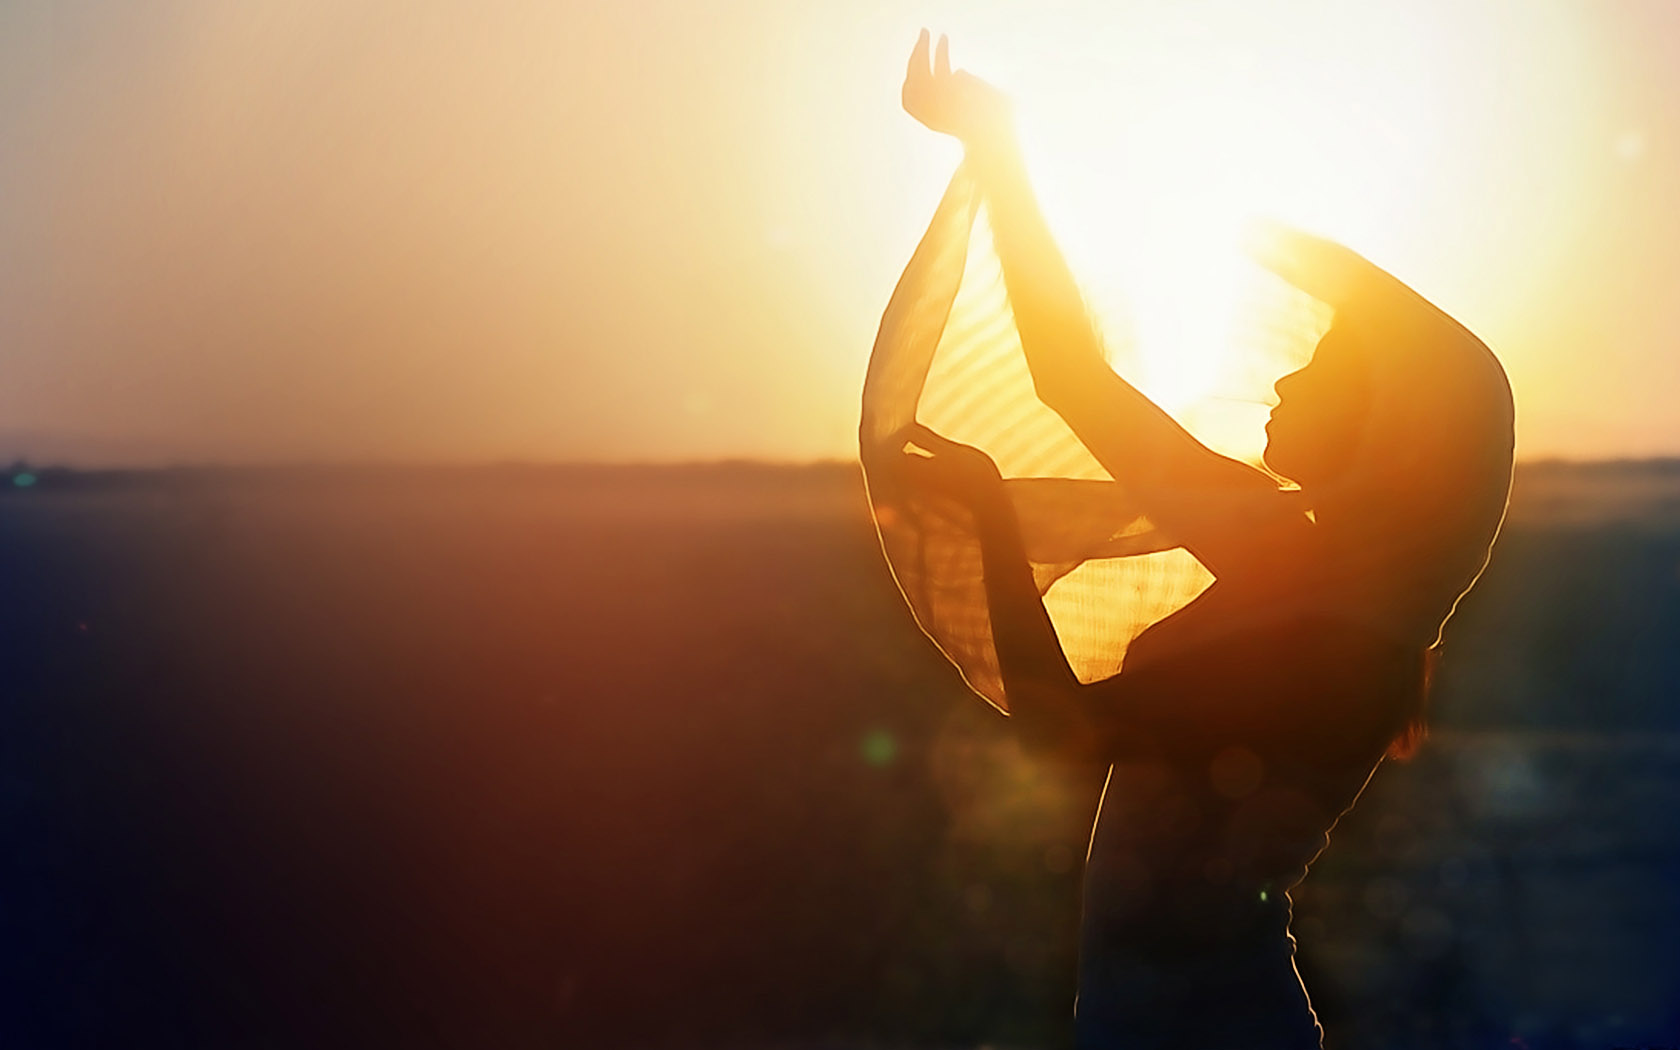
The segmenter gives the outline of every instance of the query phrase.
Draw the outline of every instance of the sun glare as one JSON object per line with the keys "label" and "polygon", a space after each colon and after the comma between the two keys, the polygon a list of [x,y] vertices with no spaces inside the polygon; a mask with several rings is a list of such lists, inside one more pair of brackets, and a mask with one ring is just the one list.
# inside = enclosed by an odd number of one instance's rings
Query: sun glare
{"label": "sun glare", "polygon": [[[1111,343],[1116,368],[1193,428],[1205,419],[1204,440],[1251,461],[1260,455],[1271,378],[1304,360],[1273,360],[1269,377],[1257,376],[1238,326],[1254,320],[1243,312],[1263,275],[1239,251],[1244,230],[1256,219],[1281,220],[1389,257],[1431,233],[1415,221],[1451,129],[1451,88],[1439,75],[1441,41],[1452,37],[1432,7],[1341,9],[1303,1],[1293,5],[1161,5],[1124,16],[1094,4],[1035,23],[1045,42],[1014,40],[994,76],[1012,92],[1042,203]],[[999,51],[994,40],[973,57],[974,69],[988,74]]]}

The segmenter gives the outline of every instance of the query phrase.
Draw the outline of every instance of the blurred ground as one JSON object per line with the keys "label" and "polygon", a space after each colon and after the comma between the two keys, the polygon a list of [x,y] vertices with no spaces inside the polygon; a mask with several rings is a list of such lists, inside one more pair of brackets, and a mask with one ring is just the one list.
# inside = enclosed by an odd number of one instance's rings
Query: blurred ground
{"label": "blurred ground", "polygon": [[[914,628],[880,561],[853,468],[716,467],[54,474],[0,493],[0,1046],[1063,1046],[1068,1038],[1079,866],[1099,784],[1091,776],[1022,761],[999,718],[967,694]],[[1416,761],[1384,767],[1295,897],[1301,967],[1334,1047],[1611,1047],[1680,1042],[1680,647],[1680,465],[1526,466],[1496,561],[1453,625],[1434,734]]]}

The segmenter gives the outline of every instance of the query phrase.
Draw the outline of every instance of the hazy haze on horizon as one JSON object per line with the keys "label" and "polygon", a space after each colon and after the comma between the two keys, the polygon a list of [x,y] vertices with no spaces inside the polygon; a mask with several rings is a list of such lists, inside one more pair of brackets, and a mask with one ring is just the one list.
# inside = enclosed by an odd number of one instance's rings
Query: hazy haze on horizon
{"label": "hazy haze on horizon", "polygon": [[[1136,151],[1138,169],[1195,159],[1229,114],[1203,96],[1176,113],[1174,86],[1241,74],[1260,89],[1287,87],[1313,119],[1278,113],[1323,154],[1254,169],[1295,179],[1300,194],[1246,199],[1349,242],[1438,300],[1501,352],[1518,395],[1521,456],[1583,458],[1680,455],[1680,416],[1667,403],[1680,386],[1680,208],[1680,9],[1656,1],[1604,7],[1583,2],[1339,5],[1297,0],[1259,15],[1229,1],[1196,6],[931,2],[910,8],[880,0],[787,4],[764,0],[466,4],[460,0],[219,4],[206,0],[71,0],[0,5],[0,454],[94,465],[181,462],[834,459],[853,455],[858,391],[878,315],[958,155],[898,110],[898,77],[919,25],[950,31],[958,60],[1013,90],[1049,209],[1085,278],[1109,242],[1075,249],[1090,190]],[[1334,78],[1362,70],[1369,80],[1340,92]],[[1090,108],[1060,121],[1083,91]]]}

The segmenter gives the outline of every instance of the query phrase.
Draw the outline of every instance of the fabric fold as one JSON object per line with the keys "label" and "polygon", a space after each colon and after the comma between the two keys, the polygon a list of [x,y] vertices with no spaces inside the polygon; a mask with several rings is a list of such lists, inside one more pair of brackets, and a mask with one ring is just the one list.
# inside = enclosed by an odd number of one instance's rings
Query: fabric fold
{"label": "fabric fold", "polygon": [[1062,421],[1037,400],[1023,357],[999,266],[984,224],[979,192],[965,169],[958,169],[885,309],[871,357],[863,393],[859,448],[868,494],[886,560],[918,623],[979,695],[1003,712],[1008,709],[993,646],[974,519],[959,503],[919,487],[900,467],[905,455],[901,434],[913,421],[989,452],[1003,470],[1036,581],[1072,666],[1083,681],[1093,681],[1118,673],[1128,644],[1147,627],[1189,602],[1212,581],[1205,568],[1149,520],[1121,486],[1112,481]]}

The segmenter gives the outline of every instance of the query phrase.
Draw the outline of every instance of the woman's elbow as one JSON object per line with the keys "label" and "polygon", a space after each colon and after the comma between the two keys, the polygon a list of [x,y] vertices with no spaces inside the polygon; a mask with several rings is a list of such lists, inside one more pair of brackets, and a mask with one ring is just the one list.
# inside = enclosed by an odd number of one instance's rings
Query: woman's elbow
{"label": "woman's elbow", "polygon": [[1043,690],[1034,690],[1037,694],[1025,703],[1013,696],[1010,717],[1022,750],[1034,759],[1077,764],[1090,764],[1101,760],[1103,750],[1101,736],[1087,715],[1078,709],[1078,697],[1065,695],[1047,696]]}
{"label": "woman's elbow", "polygon": [[1079,414],[1085,410],[1091,401],[1094,385],[1088,376],[1065,367],[1033,373],[1033,384],[1035,395],[1041,403],[1061,415]]}
{"label": "woman's elbow", "polygon": [[1098,750],[1089,739],[1074,733],[1060,732],[1047,732],[1023,727],[1017,736],[1021,752],[1034,761],[1062,765],[1089,765],[1098,762]]}

